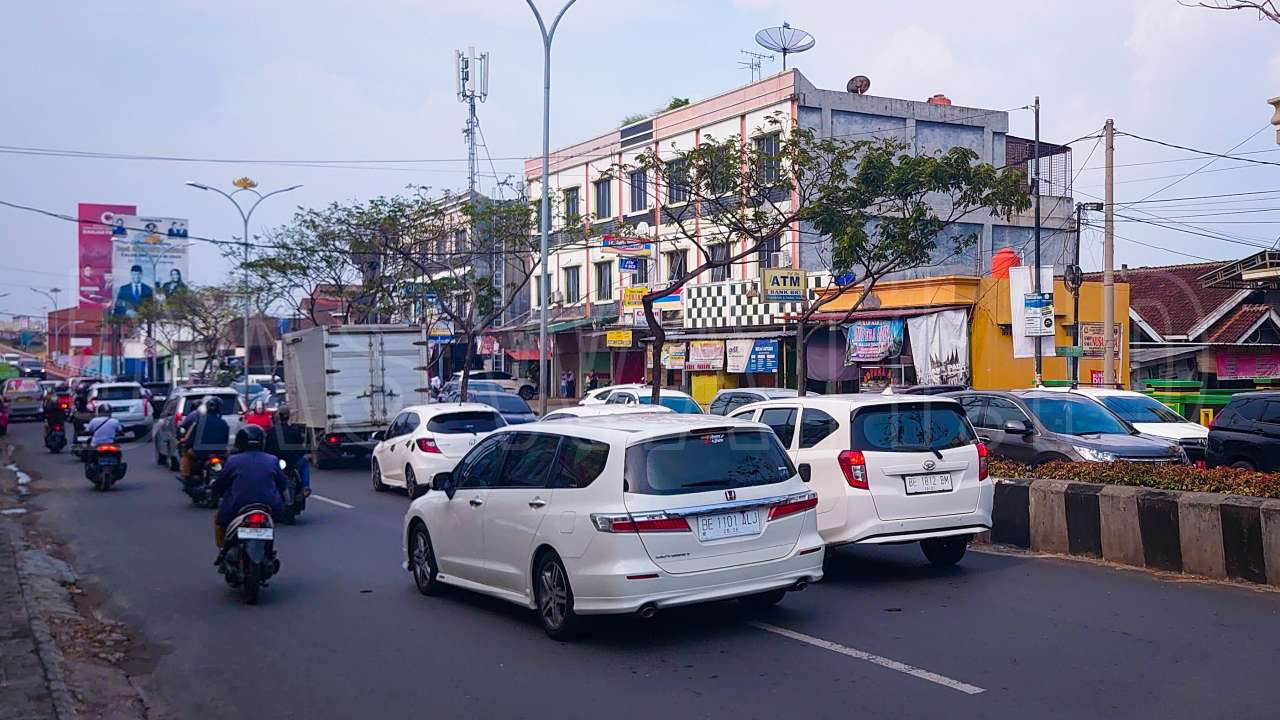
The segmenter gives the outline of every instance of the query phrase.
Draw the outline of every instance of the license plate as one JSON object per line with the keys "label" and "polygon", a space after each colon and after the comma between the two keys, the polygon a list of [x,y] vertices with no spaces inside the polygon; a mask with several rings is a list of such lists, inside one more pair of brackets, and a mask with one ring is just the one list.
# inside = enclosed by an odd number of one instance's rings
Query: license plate
{"label": "license plate", "polygon": [[114,457],[100,457],[98,461],[100,465],[116,465],[119,463],[119,459]]}
{"label": "license plate", "polygon": [[907,495],[952,491],[953,487],[952,479],[950,473],[935,473],[931,474],[911,475],[905,476],[905,485]]}
{"label": "license plate", "polygon": [[240,527],[237,532],[238,538],[244,540],[273,540],[273,528],[254,528]]}
{"label": "license plate", "polygon": [[761,527],[760,511],[755,509],[738,512],[703,516],[696,517],[696,528],[699,539],[704,541],[760,534]]}

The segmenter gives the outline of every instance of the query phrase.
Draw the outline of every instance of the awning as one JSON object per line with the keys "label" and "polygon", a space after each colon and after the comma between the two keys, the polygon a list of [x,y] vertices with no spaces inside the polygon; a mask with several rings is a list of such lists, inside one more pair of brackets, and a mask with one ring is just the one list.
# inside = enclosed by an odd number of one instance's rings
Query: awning
{"label": "awning", "polygon": [[506,350],[506,354],[516,361],[538,361],[538,351],[534,348],[515,348]]}
{"label": "awning", "polygon": [[[848,321],[917,317],[950,310],[967,309],[972,306],[966,305],[945,305],[917,308],[906,308],[858,311],[849,316]],[[819,322],[830,321],[840,321],[845,319],[845,312],[840,311],[836,312],[816,312],[810,320]],[[797,316],[790,319],[798,319]]]}
{"label": "awning", "polygon": [[610,324],[616,320],[616,316],[598,316],[579,318],[549,324],[547,329],[549,333],[556,333],[581,327],[594,325],[598,322],[601,324]]}
{"label": "awning", "polygon": [[[772,331],[738,332],[721,332],[717,333],[705,332],[685,333],[669,332],[666,337],[666,341],[715,340],[754,339],[769,339],[795,336],[794,329],[780,329]],[[647,338],[643,341],[651,342],[653,338]]]}
{"label": "awning", "polygon": [[1182,345],[1184,346],[1130,348],[1130,363],[1134,365],[1142,365],[1158,362],[1196,353],[1209,347],[1208,345]]}

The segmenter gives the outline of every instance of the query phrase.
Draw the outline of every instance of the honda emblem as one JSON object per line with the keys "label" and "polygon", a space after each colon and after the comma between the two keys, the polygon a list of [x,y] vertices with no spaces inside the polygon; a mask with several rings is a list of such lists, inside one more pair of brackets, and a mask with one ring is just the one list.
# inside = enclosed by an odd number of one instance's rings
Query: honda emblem
{"label": "honda emblem", "polygon": [[932,470],[937,466],[933,460],[926,460],[923,464],[923,470]]}
{"label": "honda emblem", "polygon": [[725,490],[725,499],[731,501],[736,499],[736,491],[732,490]]}

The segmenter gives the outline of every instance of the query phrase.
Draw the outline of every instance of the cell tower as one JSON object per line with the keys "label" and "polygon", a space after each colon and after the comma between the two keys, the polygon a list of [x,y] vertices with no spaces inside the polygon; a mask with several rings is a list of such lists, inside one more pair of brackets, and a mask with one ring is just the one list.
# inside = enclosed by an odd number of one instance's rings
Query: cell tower
{"label": "cell tower", "polygon": [[474,47],[468,47],[465,55],[462,51],[455,51],[457,98],[468,105],[468,118],[463,132],[468,151],[468,191],[472,194],[476,191],[477,161],[476,147],[478,130],[478,121],[476,113],[476,101],[485,102],[488,92],[489,56],[487,52],[477,55]]}

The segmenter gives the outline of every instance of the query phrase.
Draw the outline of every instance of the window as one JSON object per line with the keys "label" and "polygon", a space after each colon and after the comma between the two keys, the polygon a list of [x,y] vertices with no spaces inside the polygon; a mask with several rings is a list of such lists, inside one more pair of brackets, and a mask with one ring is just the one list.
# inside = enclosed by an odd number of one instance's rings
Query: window
{"label": "window", "polygon": [[733,156],[722,152],[719,157],[712,158],[707,161],[705,171],[709,174],[708,183],[711,192],[716,195],[723,195],[729,192],[733,184],[735,160]]}
{"label": "window", "polygon": [[971,424],[977,427],[982,427],[984,421],[982,415],[983,407],[985,400],[979,396],[964,396],[957,398]]}
{"label": "window", "polygon": [[612,299],[613,278],[612,277],[612,261],[599,262],[594,264],[595,272],[596,292],[595,296],[596,300],[606,301]]}
{"label": "window", "polygon": [[[702,414],[701,408],[695,401],[690,398],[662,393],[659,399],[659,405],[667,408],[676,413],[683,414]],[[651,405],[652,401],[651,396],[647,394],[640,397],[638,401],[640,405]]]}
{"label": "window", "polygon": [[634,274],[633,285],[647,285],[649,282],[649,267],[650,263],[648,258],[641,257],[637,259],[637,269]]}
{"label": "window", "polygon": [[855,412],[852,419],[851,438],[851,449],[867,451],[900,452],[919,452],[954,448],[975,442],[973,432],[960,411],[954,405],[939,403],[900,403],[896,404],[865,407]]}
{"label": "window", "polygon": [[1273,400],[1266,402],[1261,418],[1261,422],[1273,424],[1280,424],[1280,401]]}
{"label": "window", "polygon": [[401,413],[395,417],[384,433],[384,439],[391,439],[404,434],[405,419],[406,413]]}
{"label": "window", "polygon": [[643,170],[636,170],[629,173],[630,199],[630,212],[635,213],[648,209],[647,184],[647,171]]}
{"label": "window", "polygon": [[610,447],[608,443],[567,436],[562,438],[551,471],[549,486],[555,488],[584,488],[590,485],[603,471],[609,455]]}
{"label": "window", "polygon": [[800,448],[804,449],[813,447],[838,429],[839,425],[837,420],[821,410],[806,407],[803,412],[800,434]]}
{"label": "window", "polygon": [[532,410],[518,394],[502,391],[495,392],[477,393],[469,399],[473,402],[482,403],[494,408],[501,413],[518,414],[532,414]]}
{"label": "window", "polygon": [[1167,406],[1152,398],[1145,396],[1105,396],[1100,399],[1106,407],[1124,419],[1132,423],[1181,423],[1187,421]]}
{"label": "window", "polygon": [[689,192],[687,166],[687,160],[679,159],[667,162],[665,172],[667,179],[667,203],[676,204],[687,202],[689,198]]}
{"label": "window", "polygon": [[504,458],[507,435],[501,434],[485,439],[463,458],[457,469],[458,477],[458,487],[471,489],[488,487],[498,474]]}
{"label": "window", "polygon": [[1029,397],[1024,400],[1029,409],[1051,432],[1072,435],[1095,434],[1130,434],[1130,430],[1121,420],[1101,406],[1091,400],[1062,397]]}
{"label": "window", "polygon": [[790,448],[795,434],[796,418],[796,408],[766,408],[761,413],[760,422],[772,428],[775,434],[784,447]]}
{"label": "window", "polygon": [[1024,413],[1013,402],[1000,398],[989,398],[983,417],[983,427],[998,429],[1003,429],[1006,422],[1011,421],[1024,422],[1030,429],[1031,423]]}
{"label": "window", "polygon": [[606,404],[634,404],[634,399],[629,394],[623,393],[615,393],[610,396],[606,402]]}
{"label": "window", "polygon": [[581,215],[579,201],[579,188],[575,187],[563,190],[564,213],[565,224],[574,224],[580,219]]}
{"label": "window", "polygon": [[709,410],[710,414],[719,415],[726,415],[729,411],[729,404],[730,400],[733,396],[730,394],[722,394],[715,398],[710,405]]}
{"label": "window", "polygon": [[709,246],[709,259],[713,262],[724,263],[711,267],[711,282],[719,282],[728,280],[730,276],[730,266],[727,262],[729,255],[729,247],[727,243],[720,243]]}
{"label": "window", "polygon": [[738,419],[747,420],[751,420],[756,410],[748,410],[741,412],[732,415],[733,418]]}
{"label": "window", "polygon": [[776,183],[780,176],[781,163],[780,152],[780,133],[772,133],[756,138],[755,143],[758,159],[758,171],[760,175],[760,181],[766,184]]}
{"label": "window", "polygon": [[759,245],[757,253],[759,266],[761,269],[777,267],[774,262],[774,255],[781,251],[781,236],[775,236],[765,240]]}
{"label": "window", "polygon": [[[141,388],[132,386],[117,386],[115,387],[101,387],[96,389],[95,398],[100,401],[136,400],[142,398]],[[28,391],[35,388],[27,387],[20,390]],[[19,390],[17,386],[12,389]]]}
{"label": "window", "polygon": [[520,432],[510,434],[507,446],[506,461],[500,480],[491,487],[514,488],[545,488],[548,471],[556,454],[560,440],[559,436],[537,433]]}
{"label": "window", "polygon": [[669,282],[673,282],[685,274],[687,267],[687,250],[677,250],[664,253],[667,263],[668,270],[667,279]]}
{"label": "window", "polygon": [[608,178],[594,182],[594,215],[598,218],[606,218],[612,216],[611,205],[612,194],[611,189],[611,182]]}
{"label": "window", "polygon": [[426,429],[430,432],[437,434],[467,434],[488,433],[507,424],[498,413],[478,411],[450,413],[436,416],[428,421]]}
{"label": "window", "polygon": [[413,412],[408,412],[403,415],[401,430],[402,428],[402,434],[407,434],[416,430],[419,426],[420,422],[420,418],[418,414]]}
{"label": "window", "polygon": [[652,495],[676,495],[723,489],[750,487],[783,482],[796,473],[786,453],[772,434],[754,430],[700,432],[643,442],[627,448],[624,475],[624,488],[627,492]]}
{"label": "window", "polygon": [[579,267],[571,267],[563,269],[563,294],[565,303],[577,303],[580,299],[579,272]]}

